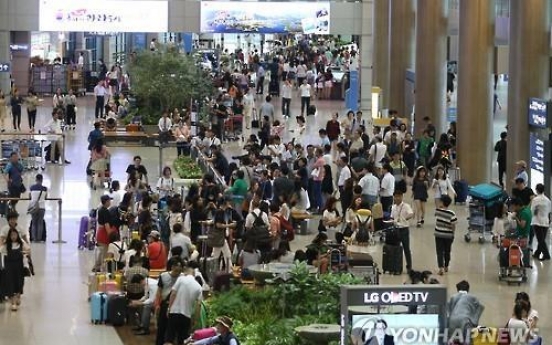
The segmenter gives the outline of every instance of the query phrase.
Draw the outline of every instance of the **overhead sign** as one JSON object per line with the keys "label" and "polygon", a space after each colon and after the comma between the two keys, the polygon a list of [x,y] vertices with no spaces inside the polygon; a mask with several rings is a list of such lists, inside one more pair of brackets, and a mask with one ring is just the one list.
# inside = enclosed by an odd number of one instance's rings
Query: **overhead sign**
{"label": "overhead sign", "polygon": [[540,99],[536,98],[530,98],[528,108],[528,124],[535,127],[542,128],[547,128],[550,126],[549,115],[549,103],[545,100]]}
{"label": "overhead sign", "polygon": [[0,73],[3,73],[10,72],[10,63],[4,63],[0,62]]}
{"label": "overhead sign", "polygon": [[96,0],[92,1],[76,0],[69,1],[63,0],[39,0],[39,31],[84,32],[149,32],[156,33],[168,31],[168,1],[134,0]]}
{"label": "overhead sign", "polygon": [[10,44],[10,50],[13,51],[25,51],[29,50],[29,45],[27,44]]}
{"label": "overhead sign", "polygon": [[293,33],[316,34],[330,34],[330,2],[245,2],[211,1],[202,1],[201,6],[201,33]]}

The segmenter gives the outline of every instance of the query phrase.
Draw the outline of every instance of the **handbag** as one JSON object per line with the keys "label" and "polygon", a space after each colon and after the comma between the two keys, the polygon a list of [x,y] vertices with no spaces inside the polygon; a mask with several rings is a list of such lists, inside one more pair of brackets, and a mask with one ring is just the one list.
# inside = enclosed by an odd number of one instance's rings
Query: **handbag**
{"label": "handbag", "polygon": [[313,169],[311,173],[311,177],[316,178],[318,178],[320,170],[318,169],[320,168],[316,168],[314,169]]}
{"label": "handbag", "polygon": [[38,197],[36,201],[29,205],[27,210],[27,214],[33,215],[39,212],[39,203],[43,190],[41,190]]}

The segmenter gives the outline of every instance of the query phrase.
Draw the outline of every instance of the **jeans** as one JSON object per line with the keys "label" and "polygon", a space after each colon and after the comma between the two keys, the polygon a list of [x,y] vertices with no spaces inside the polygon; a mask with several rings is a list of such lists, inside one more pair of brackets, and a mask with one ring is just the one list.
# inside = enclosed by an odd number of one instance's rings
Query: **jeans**
{"label": "jeans", "polygon": [[302,116],[305,112],[305,109],[308,113],[308,109],[310,106],[310,102],[311,98],[309,97],[301,97],[301,114]]}
{"label": "jeans", "polygon": [[20,128],[21,126],[21,112],[15,113],[12,112],[13,126],[14,130],[16,130]]}
{"label": "jeans", "polygon": [[190,143],[186,142],[177,142],[176,144],[177,152],[177,156],[189,156],[190,154]]}
{"label": "jeans", "polygon": [[384,212],[390,213],[392,208],[393,202],[393,197],[391,196],[383,196],[379,198],[382,205],[382,208]]}
{"label": "jeans", "polygon": [[412,258],[411,254],[410,245],[409,228],[397,228],[398,232],[401,244],[402,244],[403,249],[406,262],[406,267],[407,271],[412,269]]}
{"label": "jeans", "polygon": [[44,221],[45,209],[41,208],[39,208],[37,212],[31,215],[31,236],[34,240],[35,241],[41,241],[44,236],[45,229],[44,228]]}
{"label": "jeans", "polygon": [[[377,203],[378,199],[378,196],[376,195],[367,195],[363,194],[362,196],[361,194],[362,203],[364,204],[371,210],[373,206]],[[364,208],[364,205],[363,206]]]}
{"label": "jeans", "polygon": [[550,255],[547,244],[546,243],[546,239],[548,231],[548,227],[534,226],[533,225],[535,235],[537,239],[537,248],[533,255],[537,258],[538,258],[542,255],[543,260],[544,259],[550,259]]}
{"label": "jeans", "polygon": [[160,306],[158,315],[157,320],[157,326],[156,345],[164,345],[165,343],[166,336],[168,325],[168,319],[167,314],[168,302],[164,301],[163,301]]}
{"label": "jeans", "polygon": [[282,115],[285,116],[290,116],[290,107],[291,99],[289,98],[282,98]]}
{"label": "jeans", "polygon": [[67,105],[66,112],[66,125],[68,126],[72,125],[76,125],[76,118],[75,105]]}
{"label": "jeans", "polygon": [[167,333],[166,342],[179,345],[182,345],[184,341],[189,337],[191,324],[191,319],[186,316],[182,314],[171,313],[168,317],[168,328]]}
{"label": "jeans", "polygon": [[34,128],[35,126],[36,120],[37,110],[28,110],[28,118],[29,128]]}
{"label": "jeans", "polygon": [[259,94],[263,94],[264,90],[264,85],[265,77],[263,76],[258,78],[257,83],[256,92]]}
{"label": "jeans", "polygon": [[148,331],[150,326],[150,322],[153,309],[153,305],[151,304],[145,304],[139,308],[140,320],[140,325],[144,330]]}
{"label": "jeans", "polygon": [[95,118],[102,117],[103,117],[104,111],[105,101],[104,96],[96,96],[95,113]]}
{"label": "jeans", "polygon": [[451,247],[453,242],[453,238],[445,238],[435,237],[435,242],[437,258],[438,266],[440,268],[446,268],[449,266],[450,260]]}
{"label": "jeans", "polygon": [[322,181],[319,181],[313,180],[313,192],[315,201],[314,205],[315,207],[318,211],[322,211],[323,206],[322,201],[323,203],[321,187],[322,187]]}

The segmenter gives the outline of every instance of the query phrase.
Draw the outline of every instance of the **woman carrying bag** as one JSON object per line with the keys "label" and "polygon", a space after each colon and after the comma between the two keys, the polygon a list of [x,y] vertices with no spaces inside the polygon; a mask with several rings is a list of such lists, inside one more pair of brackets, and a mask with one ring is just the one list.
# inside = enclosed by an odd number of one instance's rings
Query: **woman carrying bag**
{"label": "woman carrying bag", "polygon": [[25,276],[30,276],[32,272],[28,266],[25,266],[25,260],[27,260],[27,265],[31,265],[30,256],[30,247],[21,237],[17,230],[13,228],[9,230],[5,245],[0,250],[0,260],[3,265],[1,272],[0,287],[0,298],[9,297],[12,311],[17,311],[21,302],[21,295],[23,294],[24,280]]}

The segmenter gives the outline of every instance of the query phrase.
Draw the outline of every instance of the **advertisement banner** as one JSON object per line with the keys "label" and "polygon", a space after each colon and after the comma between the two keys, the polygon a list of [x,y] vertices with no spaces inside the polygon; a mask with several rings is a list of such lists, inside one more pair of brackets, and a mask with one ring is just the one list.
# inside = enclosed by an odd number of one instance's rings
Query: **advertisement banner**
{"label": "advertisement banner", "polygon": [[116,0],[97,0],[93,1],[75,0],[70,1],[62,0],[39,0],[39,31],[89,32],[147,32],[156,33],[168,31],[168,1]]}
{"label": "advertisement banner", "polygon": [[528,124],[535,127],[542,128],[549,128],[549,113],[548,104],[546,100],[535,98],[530,98],[528,108]]}
{"label": "advertisement banner", "polygon": [[546,176],[546,161],[547,157],[545,157],[546,149],[546,142],[540,138],[536,133],[530,133],[530,186],[532,190],[536,190],[536,185],[540,183],[546,185],[547,185],[544,177]]}
{"label": "advertisement banner", "polygon": [[329,34],[330,28],[330,2],[324,2],[225,2],[207,1],[201,3],[201,33],[266,33],[270,34],[283,33]]}

